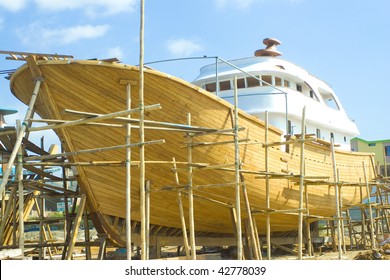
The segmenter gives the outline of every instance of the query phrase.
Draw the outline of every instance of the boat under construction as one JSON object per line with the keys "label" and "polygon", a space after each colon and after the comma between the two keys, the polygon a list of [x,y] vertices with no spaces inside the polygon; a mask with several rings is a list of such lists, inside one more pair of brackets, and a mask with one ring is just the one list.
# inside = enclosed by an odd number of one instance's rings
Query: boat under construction
{"label": "boat under construction", "polygon": [[[120,63],[114,60],[76,60],[71,58],[49,59],[45,56],[31,55],[25,57],[27,62],[12,74],[10,84],[12,93],[41,117],[40,122],[48,123],[43,129],[53,129],[58,136],[81,189],[85,193],[88,211],[113,242],[124,247],[126,243],[126,208],[131,206],[131,220],[134,228],[147,216],[148,229],[161,229],[160,234],[182,233],[187,215],[193,216],[192,228],[197,236],[221,236],[235,234],[239,222],[249,219],[256,232],[263,235],[266,231],[279,232],[297,230],[302,214],[309,222],[325,217],[335,216],[340,205],[356,205],[370,195],[362,190],[361,184],[377,178],[372,154],[359,153],[337,148],[332,138],[328,142],[314,133],[305,131],[305,109],[310,110],[305,103],[299,109],[302,113],[299,133],[292,134],[273,125],[263,112],[264,120],[241,109],[237,83],[232,77],[231,89],[236,101],[232,104],[206,89],[204,85],[198,86],[171,75],[146,67],[142,69],[142,82],[139,67]],[[263,90],[279,88],[286,91],[286,83],[277,84],[280,74],[271,85],[260,84]],[[43,160],[50,161],[50,156],[26,157],[25,161]],[[314,100],[315,91],[308,92],[307,98]],[[293,83],[292,73],[289,73],[289,86]],[[131,195],[126,193],[127,185],[131,185]],[[39,126],[32,126],[30,130],[40,130]],[[139,97],[140,84],[144,95]],[[337,192],[342,185],[342,195]],[[242,74],[239,79],[249,78]],[[127,203],[126,197],[132,197]],[[256,78],[261,81],[261,74]]]}

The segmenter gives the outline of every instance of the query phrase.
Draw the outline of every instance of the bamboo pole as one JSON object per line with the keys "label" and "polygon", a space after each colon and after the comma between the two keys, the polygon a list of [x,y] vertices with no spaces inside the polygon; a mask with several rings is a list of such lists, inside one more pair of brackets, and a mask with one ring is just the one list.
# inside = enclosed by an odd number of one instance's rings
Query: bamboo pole
{"label": "bamboo pole", "polygon": [[[188,143],[187,152],[188,170],[188,178],[187,187],[188,195],[189,211],[188,209],[189,219],[190,240],[191,254],[191,258],[192,260],[196,260],[196,252],[195,235],[194,212],[193,185],[192,187],[193,182],[193,178],[192,155],[192,136],[189,132],[187,135],[188,139]],[[191,125],[191,115],[189,112],[187,115],[187,125]]]}
{"label": "bamboo pole", "polygon": [[[176,129],[177,131],[184,132],[182,131],[189,132],[199,133],[202,134],[198,136],[203,136],[203,133],[219,133],[219,131],[215,129],[211,128],[194,126],[190,126],[183,124],[164,122],[149,120],[144,120],[144,124],[151,125],[147,127],[150,128],[159,128],[157,127],[169,129],[170,128],[174,130]],[[79,115],[85,115],[91,117],[103,116],[101,114],[87,112],[83,112],[66,109],[65,108],[65,112],[68,113]],[[137,119],[122,117],[116,117],[115,120],[124,122],[137,123],[139,124],[140,120],[141,119]],[[221,131],[222,134],[225,131]]]}
{"label": "bamboo pole", "polygon": [[29,128],[29,131],[36,131],[51,130],[69,127],[94,122],[105,120],[112,119],[118,116],[121,116],[139,112],[140,116],[141,115],[143,114],[145,110],[150,111],[158,109],[162,109],[160,104],[153,104],[155,105],[143,106],[142,109],[140,108],[133,109],[120,111],[112,113],[101,115],[97,117],[85,118],[72,121],[68,121],[63,123],[57,124],[48,125],[44,126],[34,127]]}
{"label": "bamboo pole", "polygon": [[363,168],[364,178],[366,185],[366,191],[368,199],[369,218],[370,220],[370,233],[372,245],[372,249],[374,249],[376,248],[376,244],[375,240],[374,231],[373,216],[372,211],[371,198],[370,194],[368,181],[367,177],[366,170],[365,162],[363,160]]}
{"label": "bamboo pole", "polygon": [[23,138],[27,128],[27,124],[32,114],[33,110],[40,88],[42,81],[41,79],[37,79],[35,83],[35,85],[30,101],[29,105],[20,130],[17,135],[16,142],[15,140],[14,148],[9,158],[7,167],[3,174],[3,177],[0,186],[0,195],[2,195],[12,170],[13,165],[20,147],[22,143]]}
{"label": "bamboo pole", "polygon": [[[343,207],[342,196],[342,186],[340,185],[338,186],[339,190],[339,199],[340,215],[341,221],[340,219],[341,227],[341,235],[342,243],[343,253],[346,254],[346,250],[345,233],[345,228],[343,216],[343,210],[342,212]],[[340,182],[340,178],[339,169],[337,169],[337,182]]]}
{"label": "bamboo pole", "polygon": [[331,152],[332,156],[333,176],[335,184],[334,186],[335,188],[336,211],[337,224],[338,250],[338,258],[341,259],[342,257],[342,252],[341,231],[341,227],[340,208],[339,191],[337,174],[336,163],[334,147],[334,138],[331,138]]}
{"label": "bamboo pole", "polygon": [[76,216],[74,221],[73,226],[71,237],[69,241],[69,245],[68,247],[66,260],[71,260],[73,251],[74,250],[80,224],[85,209],[86,201],[86,195],[82,193]]}
{"label": "bamboo pole", "polygon": [[387,166],[387,157],[385,147],[383,144],[383,150],[384,166],[384,177],[388,178],[386,177],[388,177]]}
{"label": "bamboo pole", "polygon": [[348,220],[348,228],[350,243],[350,250],[354,249],[353,248],[353,229],[352,220],[351,218],[349,209],[347,207],[346,212],[346,216]]}
{"label": "bamboo pole", "polygon": [[[234,87],[234,130],[235,152],[235,184],[236,182],[235,190],[235,194],[237,222],[237,260],[243,260],[242,235],[241,212],[241,201],[240,194],[241,190],[240,177],[240,158],[239,147],[238,140],[239,142],[238,128],[239,130],[238,123],[238,96],[237,86]],[[237,77],[235,77],[235,86],[237,83]]]}
{"label": "bamboo pole", "polygon": [[[363,249],[366,249],[367,245],[366,235],[365,216],[365,210],[361,205],[360,209],[361,215],[361,231],[362,237]],[[360,195],[360,200],[362,204],[363,202],[363,191],[361,186],[359,189]],[[359,182],[361,182],[361,178],[359,178]]]}
{"label": "bamboo pole", "polygon": [[[23,175],[23,151],[21,146],[20,146],[18,151],[17,160],[17,179],[18,183],[19,205],[19,247],[21,250],[23,258],[24,256],[24,196]],[[21,128],[20,120],[17,120],[17,130],[19,131]]]}
{"label": "bamboo pole", "polygon": [[150,188],[151,182],[150,180],[146,180],[145,185],[145,205],[146,225],[146,259],[149,259],[150,257],[150,195],[151,193]]}
{"label": "bamboo pole", "polygon": [[141,143],[139,147],[140,167],[140,177],[139,181],[140,197],[140,205],[141,227],[141,260],[147,260],[146,251],[146,227],[145,190],[145,147],[143,143],[145,139],[144,121],[145,117],[144,94],[144,26],[145,14],[144,10],[145,6],[145,1],[141,0],[140,11],[140,44],[139,67],[139,113],[140,117],[139,126],[139,138]]}
{"label": "bamboo pole", "polygon": [[[6,223],[9,218],[9,216],[11,212],[11,207],[13,203],[14,197],[16,194],[16,188],[12,188],[11,192],[9,196],[8,201],[5,208],[4,214],[2,218],[0,230],[0,244],[1,246],[4,242],[3,237],[4,239],[4,234]],[[3,204],[2,207],[4,207]]]}
{"label": "bamboo pole", "polygon": [[182,199],[181,191],[179,191],[177,192],[178,196],[178,202],[180,218],[182,228],[184,245],[186,253],[186,256],[188,260],[191,258],[190,252],[188,239],[186,225],[185,219],[183,206]]}
{"label": "bamboo pole", "polygon": [[299,197],[299,206],[300,212],[299,210],[298,225],[298,259],[302,261],[302,256],[303,230],[303,198],[304,194],[305,166],[305,155],[304,151],[305,147],[305,128],[306,122],[305,118],[306,112],[306,107],[303,107],[302,115],[301,130],[301,138],[300,165],[300,174]]}
{"label": "bamboo pole", "polygon": [[[105,147],[92,149],[81,150],[73,152],[68,152],[57,154],[50,155],[36,156],[32,156],[25,159],[26,160],[42,160],[51,159],[59,157],[66,157],[89,153],[102,152],[113,150],[126,148],[133,147],[137,147],[145,145],[160,144],[166,142],[162,139],[160,140],[154,140],[145,142],[133,143],[129,145],[121,145]],[[141,166],[141,162],[140,160],[140,164]]]}
{"label": "bamboo pole", "polygon": [[[127,260],[131,260],[132,253],[131,236],[131,148],[127,148],[126,151],[126,248]],[[129,81],[126,86],[127,99],[126,100],[127,106],[127,110],[131,110],[131,85]],[[129,122],[126,126],[126,145],[131,145],[131,125]],[[132,116],[130,114],[126,116],[129,118]]]}
{"label": "bamboo pole", "polygon": [[266,110],[265,115],[265,144],[267,144],[267,146],[265,146],[265,171],[267,175],[266,176],[266,207],[267,211],[266,220],[266,228],[267,250],[267,256],[268,260],[271,260],[272,249],[271,244],[271,218],[270,214],[268,210],[271,208],[270,201],[270,176],[268,175],[269,171],[269,151],[268,142],[269,124],[268,113]]}
{"label": "bamboo pole", "polygon": [[[310,223],[308,218],[307,217],[305,222],[306,226],[306,242],[307,246],[306,250],[309,256],[312,256],[313,249],[312,242],[310,227]],[[304,184],[305,202],[305,207],[307,210],[306,215],[309,216],[310,214],[309,209],[309,205],[308,198],[309,200],[308,188],[307,184]]]}

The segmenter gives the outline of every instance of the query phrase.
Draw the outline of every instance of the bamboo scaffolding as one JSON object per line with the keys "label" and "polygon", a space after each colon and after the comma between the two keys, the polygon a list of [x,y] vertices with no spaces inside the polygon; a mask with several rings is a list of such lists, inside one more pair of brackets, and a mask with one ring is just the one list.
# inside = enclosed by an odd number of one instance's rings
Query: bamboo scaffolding
{"label": "bamboo scaffolding", "polygon": [[[341,231],[340,210],[339,189],[337,182],[338,180],[336,163],[334,147],[334,140],[335,139],[331,138],[331,150],[332,158],[333,174],[334,182],[336,182],[335,186],[334,184],[335,189],[336,209],[337,227],[337,231],[338,243],[337,241],[338,247],[338,257],[341,261],[342,257],[342,252]],[[332,242],[335,242],[334,238]]]}
{"label": "bamboo scaffolding", "polygon": [[376,248],[376,244],[375,240],[374,231],[373,217],[372,210],[371,201],[370,197],[371,197],[369,189],[369,185],[367,183],[366,166],[364,160],[363,163],[363,168],[364,178],[366,185],[366,191],[368,199],[369,218],[370,224],[370,232],[372,249],[374,249]]}
{"label": "bamboo scaffolding", "polygon": [[[136,108],[138,109],[133,109],[120,111],[103,115],[97,117],[93,117],[76,120],[72,121],[68,121],[63,123],[36,127],[31,127],[30,126],[29,131],[34,131],[53,130],[68,127],[85,124],[87,123],[100,121],[112,119],[118,116],[128,115],[134,113],[138,113],[141,115],[142,113],[140,108]],[[143,110],[150,111],[161,109],[161,105],[159,104],[153,104],[155,105],[144,106]]]}
{"label": "bamboo scaffolding", "polygon": [[[213,134],[217,134],[224,133],[224,130],[219,130],[212,128],[195,126],[191,126],[184,124],[180,124],[167,122],[163,122],[150,120],[144,120],[145,125],[150,125],[144,128],[148,127],[149,129],[161,127],[160,128],[172,129],[173,132],[175,129],[180,132],[191,132],[198,133],[197,136],[203,136],[209,134],[207,133]],[[65,109],[65,113],[68,113],[78,115],[82,115],[91,117],[95,117],[102,116],[102,114],[93,113],[87,112],[82,112],[73,110]],[[114,120],[126,123],[136,124],[140,122],[140,119],[129,118],[123,117],[115,117]],[[135,127],[134,125],[131,127]]]}
{"label": "bamboo scaffolding", "polygon": [[144,94],[144,18],[145,14],[144,9],[145,5],[145,1],[141,0],[140,11],[140,45],[139,68],[139,114],[140,118],[139,127],[139,137],[141,144],[139,147],[140,169],[139,181],[140,197],[141,234],[141,259],[145,261],[148,257],[146,254],[146,219],[145,217],[146,213],[145,199],[146,201],[145,194],[145,145],[143,144],[145,141],[145,136],[144,123],[145,115]]}
{"label": "bamboo scaffolding", "polygon": [[[131,260],[132,255],[131,234],[131,149],[127,147],[126,152],[126,209],[126,256],[127,260]],[[127,81],[126,84],[126,88],[127,98],[126,100],[127,104],[127,110],[131,110],[131,82]],[[131,145],[131,124],[126,124],[126,145]],[[132,116],[128,113],[127,117],[129,118]]]}
{"label": "bamboo scaffolding", "polygon": [[243,260],[242,235],[241,210],[241,201],[240,194],[241,190],[240,173],[239,174],[240,168],[240,160],[239,141],[238,128],[239,130],[238,121],[238,98],[237,81],[237,77],[235,77],[234,96],[234,133],[235,155],[235,184],[236,182],[235,191],[236,212],[237,220],[237,260]]}
{"label": "bamboo scaffolding", "polygon": [[29,120],[32,114],[33,108],[35,104],[40,88],[42,82],[42,78],[38,78],[35,83],[35,85],[26,114],[23,121],[21,129],[18,132],[16,140],[14,146],[14,148],[9,158],[8,163],[7,169],[5,170],[3,174],[3,178],[0,185],[0,195],[2,195],[5,187],[8,182],[9,177],[11,173],[13,165],[20,147],[22,143],[23,138],[27,128],[27,123]]}
{"label": "bamboo scaffolding", "polygon": [[184,246],[186,254],[187,259],[189,260],[191,257],[188,240],[186,224],[185,219],[183,205],[181,191],[178,191],[178,201],[179,211],[182,229],[183,238]]}
{"label": "bamboo scaffolding", "polygon": [[[270,203],[270,176],[268,175],[269,171],[269,146],[267,145],[265,147],[264,145],[265,151],[265,168],[266,176],[265,174],[266,184],[266,208],[267,210],[271,208]],[[268,261],[272,259],[271,253],[272,255],[271,238],[271,217],[269,213],[270,212],[267,212],[266,219],[266,228],[267,250],[267,255]],[[265,112],[265,144],[269,144],[268,143],[269,123],[268,115],[268,112]]]}
{"label": "bamboo scaffolding", "polygon": [[81,197],[77,213],[73,225],[72,234],[70,239],[66,257],[67,260],[71,260],[76,241],[79,228],[82,218],[85,209],[86,201],[86,195],[82,193]]}
{"label": "bamboo scaffolding", "polygon": [[303,232],[303,201],[304,191],[305,169],[305,156],[304,152],[305,146],[305,141],[306,111],[306,107],[304,107],[302,112],[301,133],[301,139],[302,141],[300,142],[301,146],[300,155],[300,174],[299,197],[299,206],[300,212],[299,210],[298,231],[298,259],[302,261],[302,254]]}
{"label": "bamboo scaffolding", "polygon": [[[57,154],[40,156],[33,156],[25,158],[25,160],[43,160],[66,156],[66,157],[78,155],[91,153],[102,152],[113,150],[135,147],[144,146],[144,145],[161,144],[165,142],[166,141],[162,139],[160,140],[155,140],[144,142],[134,143],[127,145],[121,145],[106,147],[91,149],[81,150],[73,152],[69,152]],[[140,164],[141,166],[142,161],[141,159]]]}
{"label": "bamboo scaffolding", "polygon": [[[23,257],[24,255],[24,196],[23,175],[23,152],[22,147],[19,147],[17,159],[17,169],[16,173],[18,183],[19,205],[19,248],[21,249],[22,255]],[[19,122],[18,120],[17,125],[18,130],[20,130],[21,126],[20,121]]]}
{"label": "bamboo scaffolding", "polygon": [[[192,134],[188,133],[187,135],[188,141],[189,142],[187,148],[187,160],[189,164],[187,168],[188,168],[187,183],[186,189],[188,193],[188,208],[189,222],[190,240],[191,254],[191,258],[192,260],[196,260],[196,252],[195,235],[194,212],[193,188],[193,169],[191,165],[192,163]],[[187,125],[191,126],[191,115],[189,112],[187,115]]]}

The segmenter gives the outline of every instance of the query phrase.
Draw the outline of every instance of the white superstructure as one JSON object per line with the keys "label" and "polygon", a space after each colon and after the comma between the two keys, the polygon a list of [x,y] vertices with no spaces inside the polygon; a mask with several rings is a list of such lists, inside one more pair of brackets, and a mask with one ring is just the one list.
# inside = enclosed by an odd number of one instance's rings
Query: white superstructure
{"label": "white superstructure", "polygon": [[234,80],[237,76],[237,83],[239,103],[240,108],[264,120],[264,112],[268,111],[270,124],[276,126],[286,134],[301,134],[301,123],[302,109],[306,105],[306,134],[314,134],[317,138],[328,141],[333,137],[335,143],[340,145],[341,149],[350,150],[350,139],[359,134],[356,124],[348,117],[340,102],[330,86],[326,83],[295,64],[275,57],[281,54],[274,47],[281,43],[275,39],[267,39],[263,41],[267,45],[266,49],[257,50],[254,57],[240,59],[208,65],[202,68],[199,75],[193,83],[207,90],[232,103],[234,94]]}

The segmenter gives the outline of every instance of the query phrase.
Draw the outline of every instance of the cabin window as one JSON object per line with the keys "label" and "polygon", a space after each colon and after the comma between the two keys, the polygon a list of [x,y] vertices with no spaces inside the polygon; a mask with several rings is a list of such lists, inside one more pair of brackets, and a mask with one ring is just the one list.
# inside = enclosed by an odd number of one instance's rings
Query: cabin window
{"label": "cabin window", "polygon": [[282,79],[278,77],[275,77],[275,85],[278,86],[282,86]]}
{"label": "cabin window", "polygon": [[321,139],[321,130],[317,128],[316,131],[316,137],[320,139]]}
{"label": "cabin window", "polygon": [[376,146],[376,143],[369,143],[368,145],[369,147],[373,147]]}
{"label": "cabin window", "polygon": [[205,85],[205,89],[210,92],[215,92],[216,90],[216,83],[214,82],[215,83],[210,83]]}
{"label": "cabin window", "polygon": [[286,80],[284,80],[284,87],[290,87],[290,81]]}
{"label": "cabin window", "polygon": [[296,86],[297,91],[302,92],[302,85],[298,84]]}
{"label": "cabin window", "polygon": [[255,87],[260,86],[260,81],[257,79],[253,77],[247,77],[247,86],[250,87]]}
{"label": "cabin window", "polygon": [[330,134],[330,138],[333,139],[334,139],[334,133],[332,131]]}
{"label": "cabin window", "polygon": [[385,153],[386,156],[390,156],[390,146],[386,146],[384,147]]}
{"label": "cabin window", "polygon": [[272,85],[272,76],[268,75],[265,75],[261,77],[262,81],[266,83],[262,83],[262,86],[265,86]]}
{"label": "cabin window", "polygon": [[344,141],[346,144],[347,140],[347,139],[344,135]]}
{"label": "cabin window", "polygon": [[230,90],[231,89],[231,85],[230,80],[226,81],[223,81],[219,83],[220,87],[221,92],[222,91],[226,90]]}
{"label": "cabin window", "polygon": [[245,88],[245,79],[244,78],[241,78],[237,79],[237,88]]}

